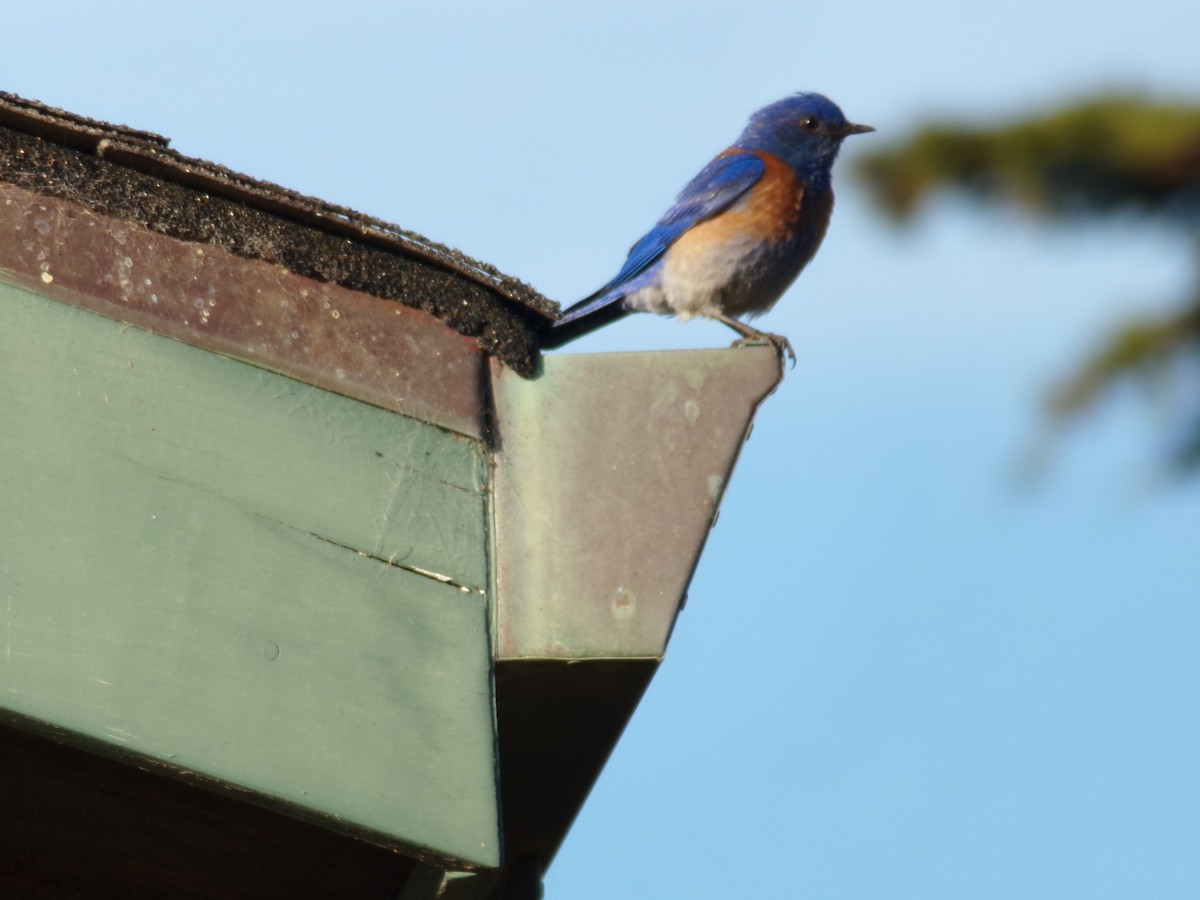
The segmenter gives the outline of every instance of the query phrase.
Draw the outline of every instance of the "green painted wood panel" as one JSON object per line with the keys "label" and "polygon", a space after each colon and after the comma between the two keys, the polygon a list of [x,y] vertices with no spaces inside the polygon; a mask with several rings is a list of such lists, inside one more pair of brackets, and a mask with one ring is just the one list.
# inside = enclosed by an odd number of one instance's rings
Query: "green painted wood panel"
{"label": "green painted wood panel", "polygon": [[[110,442],[113,453],[74,459],[71,464],[97,468],[97,478],[133,472],[166,480],[189,479],[198,489],[222,496],[246,511],[477,590],[487,583],[482,493],[487,463],[479,442],[284,378],[170,341],[164,343],[139,330],[91,315],[68,315],[55,304],[19,288],[0,284],[0,302],[4,302],[4,351],[0,369],[5,374],[6,414],[20,417],[24,445],[40,445],[51,463],[62,429],[71,428],[78,440]],[[39,302],[7,302],[22,297]]]}
{"label": "green painted wood panel", "polygon": [[413,420],[0,284],[0,705],[379,833],[474,863],[494,866],[499,860],[490,664],[485,582],[484,452],[477,443]]}

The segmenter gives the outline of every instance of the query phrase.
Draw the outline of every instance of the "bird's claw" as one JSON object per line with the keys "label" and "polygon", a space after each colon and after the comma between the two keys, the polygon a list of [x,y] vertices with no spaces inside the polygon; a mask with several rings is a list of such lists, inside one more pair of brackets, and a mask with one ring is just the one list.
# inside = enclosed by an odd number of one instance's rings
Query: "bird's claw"
{"label": "bird's claw", "polygon": [[776,352],[782,365],[785,354],[793,369],[796,365],[797,357],[789,339],[785,336],[771,333],[762,332],[751,336],[742,337],[732,343],[731,347],[756,346],[766,344],[771,345]]}

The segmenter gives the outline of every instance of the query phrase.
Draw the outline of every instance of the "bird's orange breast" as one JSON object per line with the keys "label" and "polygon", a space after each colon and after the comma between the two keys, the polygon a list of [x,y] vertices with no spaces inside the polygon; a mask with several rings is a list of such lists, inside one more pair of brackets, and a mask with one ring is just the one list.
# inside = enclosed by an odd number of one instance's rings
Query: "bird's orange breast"
{"label": "bird's orange breast", "polygon": [[693,227],[689,236],[699,243],[715,242],[719,243],[748,238],[774,243],[788,240],[800,226],[802,218],[804,191],[792,168],[776,156],[763,152],[755,152],[766,167],[762,178],[733,205],[718,215]]}

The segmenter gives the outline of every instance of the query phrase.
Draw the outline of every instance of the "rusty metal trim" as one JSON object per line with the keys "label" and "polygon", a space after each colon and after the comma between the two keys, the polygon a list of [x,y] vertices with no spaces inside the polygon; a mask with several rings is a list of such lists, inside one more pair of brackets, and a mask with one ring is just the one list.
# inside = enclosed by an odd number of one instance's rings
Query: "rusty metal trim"
{"label": "rusty metal trim", "polygon": [[478,344],[420,310],[336,285],[305,278],[277,265],[241,257],[218,248],[180,241],[127,222],[103,216],[86,207],[0,182],[0,277],[44,296],[400,413],[424,420],[473,438],[482,438],[481,386],[486,375],[485,356]]}

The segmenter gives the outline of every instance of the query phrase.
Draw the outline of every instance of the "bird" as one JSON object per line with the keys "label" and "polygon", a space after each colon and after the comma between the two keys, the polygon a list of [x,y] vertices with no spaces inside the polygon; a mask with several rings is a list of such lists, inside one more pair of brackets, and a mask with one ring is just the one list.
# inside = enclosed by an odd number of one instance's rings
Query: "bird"
{"label": "bird", "polygon": [[597,291],[565,310],[542,335],[541,346],[550,350],[635,311],[672,315],[683,321],[698,316],[720,321],[741,335],[734,345],[766,341],[795,362],[795,353],[786,337],[761,331],[738,319],[768,312],[814,256],[826,233],[833,205],[831,170],[845,137],[875,131],[873,127],[849,122],[836,104],[821,94],[801,91],[756,111],[734,144],[716,156],[684,188],[655,226],[634,244],[617,275]]}

